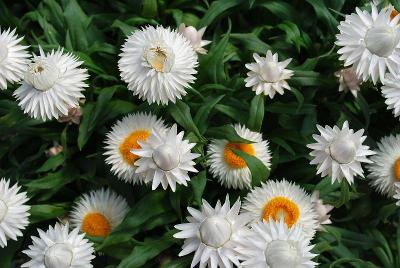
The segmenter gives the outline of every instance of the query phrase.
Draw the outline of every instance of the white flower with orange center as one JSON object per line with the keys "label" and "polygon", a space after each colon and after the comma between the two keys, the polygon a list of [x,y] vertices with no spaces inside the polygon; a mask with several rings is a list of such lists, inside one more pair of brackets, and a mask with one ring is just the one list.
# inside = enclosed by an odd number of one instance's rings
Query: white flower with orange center
{"label": "white flower with orange center", "polygon": [[338,28],[340,33],[336,35],[337,40],[336,44],[341,47],[337,53],[341,55],[339,59],[344,61],[344,66],[353,66],[359,78],[365,81],[371,77],[374,84],[379,80],[383,83],[385,74],[387,70],[392,74],[396,73],[400,65],[400,29],[398,24],[399,16],[391,19],[392,7],[383,9],[378,12],[377,7],[371,3],[372,12],[363,11],[356,7],[356,12],[350,15],[346,15],[345,20],[341,22]]}
{"label": "white flower with orange center", "polygon": [[346,68],[339,71],[335,72],[335,76],[339,78],[339,92],[345,91],[344,92],[350,91],[354,97],[357,97],[357,94],[360,90],[360,85],[362,81],[360,80],[352,67],[348,68]]}
{"label": "white flower with orange center", "polygon": [[12,83],[19,82],[24,76],[25,70],[29,62],[28,58],[31,57],[27,51],[28,46],[24,46],[20,44],[23,38],[16,35],[16,29],[12,30],[9,29],[1,31],[0,28],[0,90],[7,89],[7,83]]}
{"label": "white flower with orange center", "polygon": [[117,176],[121,180],[135,184],[143,181],[144,177],[140,174],[135,173],[136,167],[134,164],[140,157],[130,151],[134,149],[140,149],[139,141],[146,141],[154,129],[162,132],[166,131],[163,120],[157,118],[155,115],[143,113],[135,113],[124,117],[123,119],[115,123],[109,133],[107,133],[106,145],[105,147],[106,163],[111,165],[111,172]]}
{"label": "white flower with orange center", "polygon": [[394,75],[389,73],[387,73],[385,77],[384,85],[381,87],[383,97],[385,98],[385,103],[387,106],[387,110],[391,109],[394,111],[392,111],[395,117],[399,117],[400,115],[400,75],[398,74]]}
{"label": "white flower with orange center", "polygon": [[154,190],[161,184],[164,190],[170,187],[172,191],[176,191],[176,184],[181,184],[187,186],[187,181],[190,181],[190,177],[188,176],[188,172],[198,172],[194,167],[195,163],[193,160],[201,155],[190,151],[196,144],[183,139],[184,132],[177,133],[177,126],[175,123],[166,133],[162,133],[154,129],[146,142],[139,141],[139,145],[143,148],[131,150],[131,152],[141,157],[134,163],[137,166],[136,173],[145,175],[145,183],[152,183],[152,189]]}
{"label": "white flower with orange center", "polygon": [[400,182],[400,135],[395,136],[391,135],[382,138],[378,144],[378,149],[376,152],[377,154],[371,157],[372,163],[367,166],[369,172],[368,179],[370,179],[370,184],[377,190],[381,193],[389,197],[393,196],[395,192],[395,188],[394,184],[397,182]]}
{"label": "white flower with orange center", "polygon": [[64,53],[63,49],[53,50],[49,53],[45,53],[39,46],[40,56],[34,55],[32,60],[26,69],[25,76],[23,83],[13,94],[19,100],[19,105],[27,115],[36,119],[40,118],[44,121],[55,118],[56,119],[62,116],[67,116],[69,109],[79,107],[79,100],[85,97],[82,93],[88,85],[84,82],[89,76],[86,69],[79,67],[84,63],[70,53]]}
{"label": "white flower with orange center", "polygon": [[210,166],[210,171],[219,181],[223,185],[229,188],[239,189],[250,188],[251,184],[251,173],[244,159],[236,154],[235,154],[234,150],[241,151],[257,158],[262,161],[265,166],[269,168],[270,164],[271,154],[270,156],[268,141],[262,139],[262,135],[263,134],[251,131],[244,126],[237,124],[233,126],[235,130],[240,137],[253,142],[249,144],[241,143],[235,143],[220,139],[216,139],[212,140],[208,148],[208,154],[209,158],[208,163]]}
{"label": "white flower with orange center", "polygon": [[89,192],[88,194],[84,194],[75,204],[70,216],[70,221],[73,228],[77,227],[83,232],[90,236],[99,237],[105,237],[117,226],[122,222],[129,209],[128,205],[124,198],[118,195],[114,192],[104,188],[99,190]]}
{"label": "white flower with orange center", "polygon": [[270,180],[265,183],[262,183],[261,187],[256,187],[246,196],[246,200],[243,205],[244,212],[248,212],[252,215],[253,221],[257,221],[261,220],[268,221],[273,220],[278,221],[282,218],[289,228],[296,224],[298,224],[305,232],[307,237],[312,238],[314,235],[318,226],[317,219],[317,215],[314,209],[311,198],[303,189],[295,184],[285,180],[279,181],[274,181]]}
{"label": "white flower with orange center", "polygon": [[26,205],[28,200],[26,192],[19,192],[21,188],[18,184],[14,184],[14,185],[10,187],[10,180],[6,180],[4,177],[0,181],[0,248],[3,248],[7,246],[7,239],[16,240],[18,239],[16,238],[23,235],[21,231],[24,230],[29,223],[28,219],[30,206]]}
{"label": "white flower with orange center", "polygon": [[331,224],[333,222],[330,220],[330,216],[329,212],[334,208],[334,206],[326,204],[324,204],[322,199],[320,199],[319,195],[319,191],[314,191],[311,197],[314,208],[318,216],[318,225],[317,229],[320,231],[325,231],[325,229],[323,225]]}
{"label": "white flower with orange center", "polygon": [[32,245],[30,245],[28,250],[22,251],[31,259],[20,267],[37,268],[90,268],[94,266],[90,262],[95,258],[93,244],[84,238],[85,234],[79,234],[79,229],[76,228],[69,232],[69,226],[56,223],[54,227],[50,225],[46,232],[38,228],[39,237],[32,236]]}
{"label": "white flower with orange center", "polygon": [[311,253],[314,245],[310,245],[310,240],[306,235],[298,223],[289,228],[282,219],[278,221],[259,221],[252,224],[250,229],[243,231],[236,239],[236,243],[235,250],[238,252],[241,263],[239,267],[248,268],[309,268],[316,267],[317,263],[311,260],[318,255]]}
{"label": "white flower with orange center", "polygon": [[147,26],[139,30],[134,31],[127,39],[122,48],[122,52],[118,64],[122,80],[128,83],[128,89],[141,98],[149,103],[166,104],[169,102],[175,103],[177,99],[181,99],[187,93],[185,89],[189,87],[195,80],[196,68],[198,64],[197,55],[190,43],[182,34],[168,28]]}
{"label": "white flower with orange center", "polygon": [[189,40],[191,45],[196,52],[200,54],[207,54],[207,50],[203,47],[211,43],[211,41],[206,40],[202,40],[202,38],[205,32],[206,28],[207,27],[204,27],[198,30],[192,26],[186,26],[183,22],[179,27],[178,31],[185,37]]}
{"label": "white flower with orange center", "polygon": [[314,151],[309,154],[315,158],[309,163],[318,166],[317,174],[321,174],[322,177],[330,176],[333,184],[337,179],[340,183],[344,177],[351,185],[354,181],[354,176],[358,175],[364,177],[361,163],[371,163],[373,162],[366,157],[375,154],[373,151],[369,150],[369,146],[363,144],[367,136],[363,136],[364,128],[354,133],[354,130],[350,129],[347,121],[345,121],[341,130],[337,125],[332,128],[328,126],[323,127],[317,124],[317,127],[321,135],[314,134],[313,137],[317,142],[306,146]]}
{"label": "white flower with orange center", "polygon": [[227,196],[223,205],[218,201],[214,209],[207,201],[204,200],[200,211],[188,206],[188,210],[191,216],[187,217],[188,223],[179,224],[174,227],[180,231],[173,236],[176,238],[185,239],[182,250],[179,254],[180,257],[195,252],[191,265],[192,268],[199,263],[199,267],[209,267],[213,268],[220,267],[232,267],[232,264],[239,266],[238,258],[236,253],[233,249],[234,244],[233,241],[242,230],[248,221],[248,216],[239,214],[241,204],[239,198],[231,208],[228,195]]}
{"label": "white flower with orange center", "polygon": [[291,58],[287,59],[283,62],[279,62],[277,53],[273,54],[269,49],[266,54],[265,58],[260,57],[258,54],[254,53],[253,56],[255,62],[246,64],[246,68],[250,70],[247,74],[248,77],[245,79],[246,87],[252,87],[252,89],[258,95],[262,94],[267,95],[272,99],[277,92],[282,95],[284,93],[284,89],[290,90],[290,87],[286,81],[293,76],[293,71],[286,69],[287,65],[291,62]]}

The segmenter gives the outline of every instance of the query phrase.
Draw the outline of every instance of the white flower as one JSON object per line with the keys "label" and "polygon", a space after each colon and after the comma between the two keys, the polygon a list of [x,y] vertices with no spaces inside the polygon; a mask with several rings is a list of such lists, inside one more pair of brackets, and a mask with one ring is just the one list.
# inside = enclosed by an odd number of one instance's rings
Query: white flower
{"label": "white flower", "polygon": [[367,163],[371,163],[367,156],[375,154],[373,151],[369,150],[369,146],[363,145],[363,143],[367,136],[363,136],[364,128],[356,132],[349,128],[349,122],[345,121],[341,130],[336,125],[332,128],[328,126],[323,127],[317,124],[317,127],[321,135],[314,134],[313,137],[317,142],[306,146],[314,151],[309,154],[315,158],[309,163],[317,166],[318,169],[317,174],[321,174],[322,177],[330,175],[333,184],[337,179],[340,183],[344,177],[351,185],[354,181],[354,176],[357,175],[364,177],[361,162]]}
{"label": "white flower", "polygon": [[8,29],[3,31],[2,32],[0,28],[0,90],[7,89],[7,82],[13,83],[18,82],[23,78],[25,70],[29,61],[28,59],[30,56],[26,50],[29,47],[20,45],[23,38],[22,37],[18,38],[18,37],[15,33],[16,29],[12,30]]}
{"label": "white flower", "polygon": [[17,240],[17,237],[23,235],[21,230],[24,230],[29,223],[28,219],[30,206],[26,205],[26,203],[28,200],[26,192],[22,192],[18,193],[21,188],[17,183],[10,187],[10,180],[6,180],[4,177],[0,181],[0,248],[4,248],[7,244],[7,239]]}
{"label": "white flower", "polygon": [[243,158],[240,157],[234,153],[233,149],[239,150],[246,153],[254,156],[261,160],[265,166],[269,168],[271,156],[269,150],[268,141],[262,140],[262,133],[253,132],[239,124],[233,126],[238,135],[243,138],[253,142],[249,144],[241,143],[233,143],[226,140],[216,139],[212,140],[208,148],[208,152],[209,158],[208,163],[210,166],[210,171],[219,181],[223,185],[229,188],[239,189],[250,188],[251,184],[251,172]]}
{"label": "white flower", "polygon": [[385,77],[384,85],[382,87],[382,94],[385,99],[385,103],[388,105],[387,109],[393,109],[393,113],[396,118],[400,115],[400,75],[396,74],[397,75],[393,75],[389,73],[387,73]]}
{"label": "white flower", "polygon": [[183,35],[174,30],[168,28],[148,26],[141,30],[137,30],[130,35],[123,46],[118,64],[122,79],[128,84],[128,89],[132,91],[136,95],[150,103],[166,104],[170,101],[174,103],[188,92],[184,89],[189,87],[196,79],[193,75],[198,72],[194,69],[198,66],[197,56],[190,43]]}
{"label": "white flower", "polygon": [[325,228],[321,225],[325,225],[333,223],[331,222],[329,213],[334,207],[335,206],[325,204],[322,202],[324,201],[319,198],[319,191],[314,191],[311,197],[312,202],[314,206],[314,210],[315,210],[318,216],[317,221],[318,219],[318,225],[320,225],[316,228],[320,231],[325,231]]}
{"label": "white flower", "polygon": [[107,156],[106,163],[111,164],[111,172],[116,175],[120,179],[135,184],[143,181],[144,177],[140,174],[135,173],[136,167],[134,163],[140,157],[130,152],[133,149],[139,149],[141,148],[137,141],[146,141],[151,134],[153,129],[155,129],[161,132],[165,132],[166,130],[163,120],[157,118],[155,115],[143,113],[136,113],[124,117],[124,118],[114,124],[111,131],[107,133],[106,146],[106,152],[103,154]]}
{"label": "white flower", "polygon": [[88,194],[84,194],[75,204],[70,216],[70,220],[72,227],[76,227],[90,236],[105,237],[117,226],[121,223],[128,212],[129,208],[125,199],[114,192],[104,188],[99,190],[89,192]]}
{"label": "white flower", "polygon": [[282,62],[278,62],[278,54],[276,53],[273,55],[271,51],[267,51],[265,58],[260,57],[258,54],[254,53],[253,56],[256,62],[245,64],[246,68],[250,70],[247,74],[248,77],[245,80],[246,84],[244,85],[247,87],[252,87],[252,90],[256,92],[257,95],[261,94],[268,95],[272,99],[275,95],[277,91],[281,96],[284,92],[284,88],[290,90],[290,87],[286,81],[288,79],[293,75],[293,71],[285,69],[292,59],[290,58]]}
{"label": "white flower", "polygon": [[294,224],[299,224],[309,238],[313,237],[318,226],[317,219],[317,215],[314,209],[311,198],[302,188],[285,180],[279,181],[268,180],[266,183],[262,183],[261,187],[256,187],[246,196],[246,200],[243,205],[244,212],[249,212],[252,216],[253,221],[263,220],[268,221],[271,219],[278,222],[282,217],[290,229]]}
{"label": "white flower", "polygon": [[207,50],[203,47],[211,43],[211,41],[206,40],[202,40],[202,38],[206,29],[206,27],[204,27],[197,31],[193,26],[187,26],[187,28],[183,22],[179,27],[178,31],[185,37],[190,41],[190,43],[195,51],[200,54],[207,54]]}
{"label": "white flower", "polygon": [[368,176],[370,180],[370,184],[381,193],[390,197],[395,193],[395,189],[394,185],[396,182],[400,182],[400,135],[393,136],[391,135],[382,138],[378,144],[377,154],[371,157],[370,160],[373,162],[367,166],[368,171],[370,172]]}
{"label": "white flower", "polygon": [[145,177],[145,183],[152,182],[152,190],[156,189],[161,184],[164,190],[167,189],[168,185],[171,187],[172,191],[176,191],[176,183],[186,185],[189,180],[188,172],[198,172],[194,167],[195,163],[193,160],[201,155],[195,153],[191,153],[191,149],[197,144],[193,143],[189,143],[187,140],[183,140],[184,133],[183,131],[177,134],[177,127],[175,123],[166,133],[161,133],[157,130],[153,130],[152,133],[146,142],[138,141],[138,142],[142,149],[131,150],[131,152],[141,157],[134,163],[137,166],[136,173],[143,173]]}
{"label": "white flower", "polygon": [[278,221],[259,221],[251,225],[251,229],[245,231],[237,238],[235,249],[240,255],[240,259],[243,260],[240,267],[247,268],[309,268],[316,267],[318,264],[311,260],[317,255],[310,252],[315,245],[310,245],[310,241],[305,235],[300,225],[296,224],[290,228],[285,224],[283,220]]}
{"label": "white flower", "polygon": [[346,15],[345,21],[342,21],[338,27],[340,33],[336,35],[337,40],[336,44],[342,47],[337,51],[341,55],[339,60],[343,60],[345,66],[353,65],[358,77],[365,81],[371,76],[374,85],[379,79],[383,83],[386,70],[392,73],[396,73],[400,65],[400,30],[398,24],[399,17],[395,17],[392,21],[390,16],[393,8],[382,9],[379,13],[376,6],[371,3],[372,13],[356,8],[356,12],[350,15]]}
{"label": "white flower", "polygon": [[360,89],[361,80],[358,77],[353,68],[346,68],[336,72],[335,71],[335,76],[339,78],[339,92],[345,91],[344,92],[350,91],[354,97],[357,97],[357,94]]}
{"label": "white flower", "polygon": [[23,267],[34,268],[68,268],[72,267],[77,268],[88,268],[92,267],[91,260],[95,258],[93,244],[86,239],[84,239],[84,234],[79,234],[79,230],[77,227],[69,233],[69,226],[56,223],[54,227],[50,226],[46,232],[42,230],[38,229],[39,237],[31,236],[33,244],[29,246],[29,249],[22,252],[32,259],[21,266]]}
{"label": "white flower", "polygon": [[397,206],[400,206],[400,182],[397,182],[394,184],[395,188],[395,194],[393,196],[394,199],[399,200],[396,203]]}
{"label": "white flower", "polygon": [[193,267],[200,263],[200,267],[209,267],[214,268],[218,267],[225,268],[232,267],[232,263],[239,266],[238,258],[233,248],[234,244],[233,241],[238,234],[243,230],[245,225],[248,221],[247,215],[239,215],[240,205],[241,204],[239,198],[231,208],[228,195],[223,206],[219,200],[213,209],[208,202],[204,200],[200,211],[190,207],[187,208],[191,216],[187,217],[188,223],[174,225],[180,231],[173,236],[176,238],[185,239],[179,256],[184,256],[192,252],[195,252],[191,265]]}
{"label": "white flower", "polygon": [[25,79],[20,87],[14,92],[14,96],[18,99],[19,105],[28,115],[36,119],[40,118],[44,121],[54,118],[57,119],[61,116],[68,115],[68,109],[75,107],[79,107],[79,99],[85,97],[82,93],[88,85],[84,82],[88,77],[87,69],[82,68],[78,68],[84,63],[70,53],[64,54],[63,49],[53,50],[49,53],[45,54],[40,46],[40,56],[34,56],[25,74]]}

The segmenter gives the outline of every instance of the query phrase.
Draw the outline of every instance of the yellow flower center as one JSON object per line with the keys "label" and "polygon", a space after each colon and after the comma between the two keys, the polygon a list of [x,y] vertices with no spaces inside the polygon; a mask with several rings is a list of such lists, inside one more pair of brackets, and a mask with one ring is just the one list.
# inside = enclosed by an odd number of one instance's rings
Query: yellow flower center
{"label": "yellow flower center", "polygon": [[395,162],[394,167],[394,171],[395,179],[398,181],[400,181],[400,158],[398,158]]}
{"label": "yellow flower center", "polygon": [[300,215],[300,211],[298,205],[292,201],[285,197],[278,196],[272,199],[264,206],[262,218],[267,221],[272,217],[273,220],[276,221],[283,217],[286,224],[290,227],[295,224],[298,220]]}
{"label": "yellow flower center", "polygon": [[93,213],[88,213],[84,218],[82,224],[81,230],[87,234],[91,236],[102,237],[106,237],[111,231],[111,227],[109,222],[104,215],[103,215],[99,213],[95,212]]}
{"label": "yellow flower center", "polygon": [[138,141],[146,141],[147,139],[150,135],[150,131],[146,130],[138,130],[133,132],[120,144],[120,145],[119,149],[122,156],[126,163],[130,164],[131,165],[140,157],[130,152],[132,151],[131,150],[137,149],[141,149],[141,147],[138,143]]}
{"label": "yellow flower center", "polygon": [[392,11],[390,16],[390,20],[393,20],[399,13],[396,9],[392,9],[394,10]]}
{"label": "yellow flower center", "polygon": [[228,143],[225,145],[224,152],[224,159],[227,164],[231,167],[237,169],[246,167],[247,165],[244,159],[240,157],[233,152],[233,149],[239,150],[253,156],[255,153],[254,147],[250,144],[240,143]]}
{"label": "yellow flower center", "polygon": [[151,53],[149,56],[148,61],[149,59],[149,64],[158,72],[164,72],[164,67],[167,57],[166,52],[162,49],[159,47],[154,48],[150,49]]}

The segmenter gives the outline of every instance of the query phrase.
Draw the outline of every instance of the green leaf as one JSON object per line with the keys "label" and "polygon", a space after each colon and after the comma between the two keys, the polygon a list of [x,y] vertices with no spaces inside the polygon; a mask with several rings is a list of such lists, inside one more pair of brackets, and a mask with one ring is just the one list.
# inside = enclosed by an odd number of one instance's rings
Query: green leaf
{"label": "green leaf", "polygon": [[257,6],[259,6],[263,7],[267,9],[277,17],[280,18],[293,19],[296,15],[296,11],[293,6],[288,3],[285,2],[280,0],[268,0],[263,3],[260,1],[256,1],[262,3],[257,3]]}
{"label": "green leaf", "polygon": [[249,121],[248,119],[247,127],[252,130],[258,132],[260,132],[262,126],[264,115],[264,95],[259,94],[261,95],[255,95],[252,100],[250,106]]}
{"label": "green leaf", "polygon": [[203,134],[207,128],[208,127],[207,120],[209,116],[210,113],[217,103],[221,101],[224,97],[226,95],[221,95],[214,98],[208,99],[205,102],[200,108],[197,112],[194,118],[194,121],[195,125],[199,127],[199,131]]}
{"label": "green leaf", "polygon": [[270,174],[270,170],[263,164],[263,162],[256,157],[239,150],[233,149],[233,152],[240,157],[244,159],[251,172],[252,176],[252,183],[251,181],[252,186],[258,186],[262,183],[260,182],[265,182],[268,178]]}
{"label": "green leaf", "polygon": [[190,256],[185,256],[183,257],[179,257],[179,258],[168,262],[164,264],[162,264],[160,268],[185,268],[190,267],[190,265],[192,261],[192,257]]}
{"label": "green leaf", "polygon": [[40,168],[36,170],[37,173],[50,171],[51,170],[53,171],[58,167],[64,163],[65,159],[65,155],[62,153],[60,153],[60,154],[53,156],[46,160],[46,161]]}
{"label": "green leaf", "polygon": [[299,29],[298,29],[297,25],[289,21],[286,21],[282,23],[277,25],[277,29],[278,28],[285,32],[286,36],[286,40],[289,44],[293,44],[295,45],[298,52],[300,51],[301,47],[306,47],[306,46],[305,42],[304,42]]}
{"label": "green leaf", "polygon": [[191,186],[193,190],[195,201],[196,199],[197,204],[202,204],[202,196],[205,189],[207,180],[206,175],[206,171],[200,171],[196,176],[192,177],[192,178],[190,181]]}
{"label": "green leaf", "polygon": [[68,206],[64,203],[56,203],[52,204],[48,204],[32,205],[31,208],[29,212],[31,215],[29,218],[31,223],[33,224],[39,222],[45,221],[51,219],[55,219],[59,217],[62,217],[68,213]]}
{"label": "green leaf", "polygon": [[158,12],[158,7],[157,0],[144,0],[143,3],[142,16],[148,18],[154,18],[157,16]]}
{"label": "green leaf", "polygon": [[206,13],[203,17],[199,22],[198,24],[198,28],[201,28],[209,25],[219,16],[223,13],[228,11],[230,9],[239,5],[244,2],[246,1],[244,0],[232,0],[228,1],[224,0],[220,0],[216,1],[213,1]]}
{"label": "green leaf", "polygon": [[249,51],[253,52],[254,53],[260,53],[265,54],[266,52],[267,51],[271,49],[271,47],[254,34],[252,33],[233,33],[229,35],[233,42],[237,40],[239,42]]}
{"label": "green leaf", "polygon": [[18,241],[10,240],[10,238],[7,242],[7,246],[3,248],[0,248],[0,253],[1,259],[0,264],[0,268],[6,268],[15,267],[13,264],[14,256],[19,253],[19,250],[21,246],[23,239],[18,239]]}
{"label": "green leaf", "polygon": [[217,127],[213,127],[208,129],[206,133],[208,137],[216,138],[217,139],[225,139],[231,142],[238,143],[254,143],[239,136],[236,131],[232,125],[223,125],[225,126]]}
{"label": "green leaf", "polygon": [[338,23],[337,21],[330,12],[323,0],[306,0],[314,9],[315,12],[318,18],[322,20],[328,27],[332,32],[336,32],[336,28]]}

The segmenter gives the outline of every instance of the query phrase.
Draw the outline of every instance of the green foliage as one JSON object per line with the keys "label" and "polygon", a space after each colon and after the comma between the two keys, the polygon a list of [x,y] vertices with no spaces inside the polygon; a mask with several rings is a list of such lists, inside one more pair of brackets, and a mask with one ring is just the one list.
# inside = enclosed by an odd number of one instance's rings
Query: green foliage
{"label": "green foliage", "polygon": [[[234,191],[223,188],[211,175],[206,164],[206,147],[211,138],[221,138],[235,142],[250,143],[238,136],[230,124],[240,123],[255,131],[260,131],[269,142],[273,157],[270,171],[257,159],[240,151],[236,153],[245,159],[252,172],[253,185],[259,185],[262,180],[286,178],[299,184],[308,191],[319,190],[324,201],[335,206],[332,216],[333,225],[316,237],[314,252],[320,254],[315,260],[322,268],[335,267],[373,268],[378,267],[400,267],[400,215],[392,201],[377,195],[364,179],[357,179],[354,186],[336,183],[332,185],[330,179],[317,177],[315,167],[309,165],[310,157],[306,144],[311,143],[311,135],[316,132],[315,124],[332,125],[348,120],[353,129],[364,128],[368,135],[367,144],[373,147],[382,136],[398,132],[398,122],[386,108],[383,99],[373,85],[365,83],[357,100],[350,94],[339,93],[334,72],[341,68],[334,44],[338,23],[344,18],[339,14],[348,14],[370,1],[318,0],[297,1],[283,0],[178,0],[118,0],[91,1],[87,0],[38,0],[20,1],[0,0],[0,24],[2,28],[17,27],[17,32],[25,37],[25,43],[31,45],[31,51],[37,53],[39,44],[47,51],[61,46],[79,56],[89,71],[90,77],[80,126],[52,121],[46,123],[26,117],[11,96],[16,87],[0,92],[0,175],[19,182],[28,193],[32,207],[29,227],[18,242],[10,242],[8,247],[0,250],[0,267],[14,267],[26,260],[21,251],[30,245],[30,235],[37,235],[36,228],[43,228],[68,215],[73,201],[83,193],[106,185],[126,198],[131,208],[125,220],[105,239],[90,238],[103,255],[96,257],[93,267],[151,267],[174,268],[190,267],[191,257],[178,258],[181,242],[172,237],[174,225],[183,221],[187,214],[186,206],[199,207],[202,197],[214,205],[217,199],[223,199],[228,192],[232,197],[245,196],[248,191]],[[150,186],[124,184],[111,174],[103,156],[105,135],[115,121],[134,111],[152,111],[172,125],[175,121],[188,139],[197,143],[195,150],[203,155],[197,161],[198,174],[193,174],[188,187],[178,187],[176,194],[161,190],[151,191]],[[211,41],[208,54],[199,56],[198,76],[196,82],[183,99],[167,106],[149,105],[135,98],[120,79],[117,63],[121,46],[129,33],[147,24],[155,25],[160,24],[175,28],[182,22],[199,28],[207,26],[205,38]],[[273,98],[255,95],[244,83],[247,71],[244,64],[253,61],[253,53],[265,54],[268,49],[279,53],[280,60],[293,58],[288,68],[296,71],[289,83],[292,90]],[[47,157],[45,151],[53,146],[55,142],[62,145],[65,150],[57,156]],[[399,1],[392,1],[399,8]]]}

